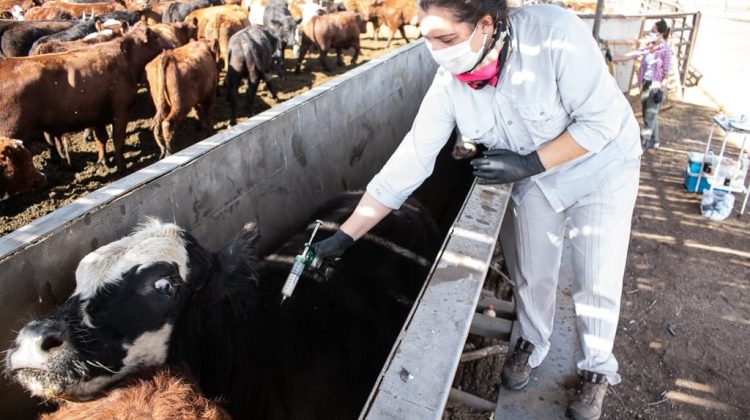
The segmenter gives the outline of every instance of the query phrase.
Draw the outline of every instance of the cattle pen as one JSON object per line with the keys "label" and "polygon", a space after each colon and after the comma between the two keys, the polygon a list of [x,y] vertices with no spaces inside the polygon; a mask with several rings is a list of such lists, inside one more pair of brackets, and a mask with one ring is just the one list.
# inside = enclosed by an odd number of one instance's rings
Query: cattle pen
{"label": "cattle pen", "polygon": [[[383,164],[408,130],[437,67],[420,41],[395,50],[280,105],[85,196],[68,205],[0,238],[0,305],[5,322],[0,338],[7,343],[29,315],[39,315],[65,299],[74,288],[73,274],[78,261],[89,252],[130,232],[147,215],[180,224],[209,248],[214,249],[229,239],[248,221],[256,221],[263,233],[260,252],[266,253],[306,223],[319,204],[344,191],[361,189]],[[451,141],[438,158],[436,175],[415,194],[432,212],[445,233],[443,246],[361,414],[362,418],[439,418],[444,410],[466,338],[470,331],[508,340],[512,326],[513,308],[511,302],[494,300],[481,293],[497,241],[509,196],[509,187],[473,185],[469,165],[450,158]],[[40,405],[3,379],[0,389],[0,412],[31,415]],[[493,301],[500,317],[491,318],[475,313],[478,301]]]}

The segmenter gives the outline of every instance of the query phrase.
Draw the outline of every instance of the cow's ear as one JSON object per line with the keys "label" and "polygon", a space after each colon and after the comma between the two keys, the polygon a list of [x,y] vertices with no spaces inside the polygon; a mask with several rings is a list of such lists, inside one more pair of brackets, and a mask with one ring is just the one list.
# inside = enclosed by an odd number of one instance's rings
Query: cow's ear
{"label": "cow's ear", "polygon": [[243,228],[241,232],[226,246],[217,253],[221,272],[226,275],[232,276],[234,274],[246,272],[252,272],[257,260],[256,244],[260,236],[256,223],[248,223]]}

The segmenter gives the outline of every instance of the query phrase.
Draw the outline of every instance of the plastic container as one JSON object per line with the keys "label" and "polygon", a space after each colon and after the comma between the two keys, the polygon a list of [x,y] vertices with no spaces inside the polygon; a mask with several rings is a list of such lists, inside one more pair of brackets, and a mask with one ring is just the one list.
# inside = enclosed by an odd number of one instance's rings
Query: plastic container
{"label": "plastic container", "polygon": [[704,154],[699,152],[688,152],[688,160],[689,170],[694,173],[698,173],[702,169],[703,165],[704,158]]}
{"label": "plastic container", "polygon": [[698,176],[700,173],[700,164],[699,162],[698,170],[694,171],[691,170],[692,166],[693,165],[689,164],[685,172],[684,179],[684,185],[687,191],[691,192],[695,192],[701,193],[710,187],[705,175],[701,177],[700,184],[697,191],[696,190],[696,185],[698,181]]}

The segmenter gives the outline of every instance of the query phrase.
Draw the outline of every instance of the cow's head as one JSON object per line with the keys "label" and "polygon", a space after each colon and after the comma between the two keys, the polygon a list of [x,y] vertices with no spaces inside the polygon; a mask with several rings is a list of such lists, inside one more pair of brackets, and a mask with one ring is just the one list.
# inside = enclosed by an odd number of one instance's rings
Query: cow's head
{"label": "cow's head", "polygon": [[289,15],[281,15],[271,19],[269,27],[274,35],[278,38],[282,45],[287,46],[291,46],[295,44],[295,32],[298,25],[294,18]]}
{"label": "cow's head", "polygon": [[41,188],[46,184],[46,176],[34,167],[33,161],[33,157],[30,151],[24,147],[22,141],[0,137],[0,200],[4,200],[8,196],[36,189]]}
{"label": "cow's head", "polygon": [[[224,251],[214,254],[205,251],[191,236],[176,225],[150,219],[132,234],[95,250],[81,260],[76,271],[76,288],[74,294],[61,306],[45,316],[30,322],[23,327],[6,356],[6,370],[13,378],[33,394],[50,399],[87,400],[93,397],[108,386],[131,373],[147,367],[164,364],[170,354],[174,331],[184,329],[185,319],[191,319],[200,308],[194,303],[209,294],[213,296],[227,282],[218,266],[229,267],[240,266],[232,258],[248,262],[247,253],[238,251],[237,240]],[[256,236],[252,227],[247,227],[245,238],[240,243],[252,246]],[[221,256],[230,253],[230,259]]]}

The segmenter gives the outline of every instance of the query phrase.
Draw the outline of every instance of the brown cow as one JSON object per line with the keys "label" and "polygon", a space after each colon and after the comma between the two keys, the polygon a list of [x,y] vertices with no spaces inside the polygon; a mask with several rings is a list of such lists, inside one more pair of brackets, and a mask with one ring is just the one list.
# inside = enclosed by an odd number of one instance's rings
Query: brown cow
{"label": "brown cow", "polygon": [[127,34],[117,39],[91,47],[63,53],[0,60],[0,121],[0,135],[16,138],[28,138],[38,131],[44,131],[55,137],[94,126],[98,145],[98,162],[105,163],[105,150],[107,138],[106,124],[111,124],[118,170],[125,170],[123,150],[130,108],[134,102],[145,65],[168,46],[157,32],[151,31],[144,23],[139,23]]}
{"label": "brown cow", "polygon": [[77,17],[81,16],[85,13],[87,16],[91,14],[98,15],[109,13],[116,11],[123,11],[127,8],[121,3],[114,0],[90,3],[76,3],[58,0],[51,0],[44,3],[42,6],[47,8],[56,7],[60,8],[68,12],[72,15]]}
{"label": "brown cow", "polygon": [[313,17],[306,23],[302,25],[301,34],[301,42],[297,59],[296,73],[300,72],[301,64],[308,50],[313,46],[317,46],[320,52],[319,58],[324,71],[331,71],[326,61],[326,55],[330,49],[335,49],[337,54],[337,65],[343,66],[342,50],[350,48],[354,48],[351,64],[355,64],[360,52],[360,33],[366,32],[366,24],[358,14],[353,12],[337,12]]}
{"label": "brown cow", "polygon": [[383,24],[387,26],[390,32],[387,43],[386,48],[390,48],[392,42],[397,29],[408,44],[409,41],[405,31],[405,25],[412,25],[416,26],[418,24],[417,13],[417,5],[415,0],[372,0],[365,14],[365,19],[374,23],[377,37],[378,28]]}
{"label": "brown cow", "polygon": [[150,27],[153,31],[158,32],[161,36],[170,46],[170,48],[176,48],[185,45],[192,39],[197,39],[197,20],[190,20],[192,21],[179,22],[167,24],[162,23],[156,24]]}
{"label": "brown cow", "polygon": [[0,15],[4,19],[15,19],[14,10],[18,8],[14,7],[15,6],[19,7],[21,11],[25,11],[30,9],[41,4],[41,1],[29,0],[0,0]]}
{"label": "brown cow", "polygon": [[146,66],[146,72],[151,94],[156,110],[152,126],[155,139],[160,150],[160,158],[173,154],[172,138],[179,125],[191,110],[195,108],[205,136],[209,136],[212,130],[211,117],[216,98],[219,75],[216,65],[216,41],[203,40],[193,41],[177,49],[164,51]]}
{"label": "brown cow", "polygon": [[24,16],[24,20],[28,21],[35,20],[66,20],[73,19],[73,15],[69,12],[57,6],[53,7],[34,7],[25,12]]}
{"label": "brown cow", "polygon": [[99,419],[184,419],[207,420],[231,420],[230,415],[215,402],[206,398],[201,394],[195,381],[187,374],[182,374],[179,369],[171,369],[165,367],[126,379],[104,395],[91,401],[79,402],[63,402],[57,411],[40,416],[40,420]]}
{"label": "brown cow", "polygon": [[246,9],[238,5],[224,5],[222,6],[216,6],[195,10],[186,17],[186,22],[197,18],[198,24],[198,38],[204,38],[212,41],[216,40],[218,43],[218,54],[217,63],[224,62],[222,67],[226,68],[228,60],[227,59],[228,46],[229,40],[233,34],[250,25],[248,18],[248,13]]}
{"label": "brown cow", "polygon": [[139,12],[142,20],[146,21],[147,25],[154,25],[162,22],[162,17],[172,3],[176,3],[173,1],[165,1],[163,2],[159,2],[144,4],[146,3],[129,3],[128,10],[135,12]]}
{"label": "brown cow", "polygon": [[46,179],[45,175],[34,167],[32,154],[25,148],[20,140],[15,140],[3,137],[0,137],[0,201],[16,194],[25,192],[43,187],[46,183]]}

